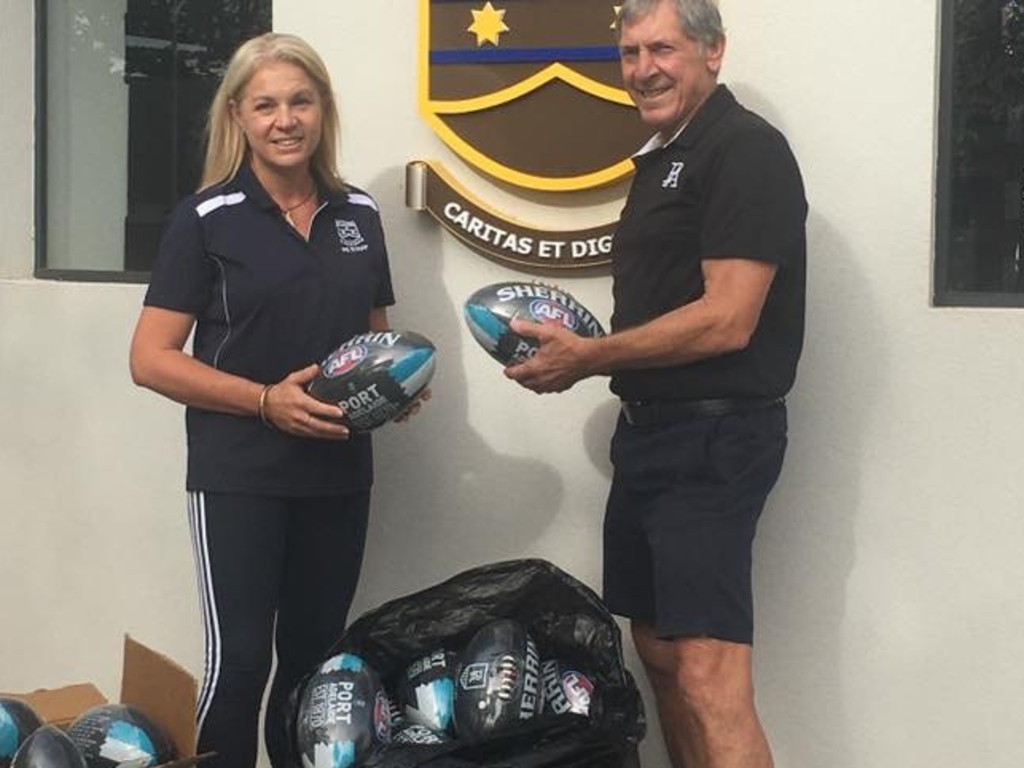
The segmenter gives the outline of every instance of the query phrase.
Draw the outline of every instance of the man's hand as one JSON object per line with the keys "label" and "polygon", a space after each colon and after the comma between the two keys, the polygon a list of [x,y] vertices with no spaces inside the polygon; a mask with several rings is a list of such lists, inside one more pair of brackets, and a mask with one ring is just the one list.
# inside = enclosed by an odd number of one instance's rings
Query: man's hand
{"label": "man's hand", "polygon": [[537,393],[561,392],[571,388],[576,382],[592,374],[588,368],[587,349],[593,340],[582,338],[559,324],[539,324],[517,319],[510,324],[511,330],[525,337],[535,339],[540,347],[532,358],[520,364],[510,366],[505,369],[505,375],[525,387]]}

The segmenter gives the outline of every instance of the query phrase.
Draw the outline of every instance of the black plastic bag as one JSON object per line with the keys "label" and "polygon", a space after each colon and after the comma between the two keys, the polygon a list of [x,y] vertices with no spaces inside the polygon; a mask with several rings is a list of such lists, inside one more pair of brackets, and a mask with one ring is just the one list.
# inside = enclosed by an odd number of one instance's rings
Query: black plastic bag
{"label": "black plastic bag", "polygon": [[[631,674],[624,667],[618,626],[594,591],[546,560],[524,559],[486,565],[463,572],[435,586],[389,602],[360,616],[345,632],[324,659],[345,651],[362,657],[385,681],[398,675],[412,659],[439,647],[462,648],[482,625],[501,618],[512,618],[524,624],[537,644],[541,658],[557,658],[585,672],[594,681],[600,704],[589,715],[543,713],[512,729],[478,740],[459,739],[440,745],[389,745],[366,760],[365,768],[629,768],[638,765],[637,746],[646,731],[642,702]],[[304,680],[292,695],[293,703],[298,699]]]}

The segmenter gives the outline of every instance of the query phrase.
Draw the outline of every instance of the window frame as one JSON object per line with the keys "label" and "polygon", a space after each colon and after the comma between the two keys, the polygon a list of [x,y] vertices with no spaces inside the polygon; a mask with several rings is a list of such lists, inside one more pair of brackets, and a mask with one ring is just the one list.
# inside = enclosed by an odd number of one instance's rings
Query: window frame
{"label": "window frame", "polygon": [[33,277],[40,280],[95,283],[148,284],[150,277],[150,271],[139,271],[51,268],[45,266],[47,251],[47,194],[48,162],[46,134],[47,120],[47,94],[48,80],[47,53],[51,43],[47,35],[48,9],[46,0],[34,0],[35,22],[33,32],[35,38],[34,95],[35,120],[33,125],[34,137],[34,213],[33,217],[34,233]]}
{"label": "window frame", "polygon": [[[48,106],[50,75],[48,63],[51,47],[55,42],[49,39],[49,4],[53,0],[33,0],[34,22],[31,29],[34,37],[33,90],[32,102],[35,112],[33,123],[33,210],[32,214],[33,234],[32,277],[40,280],[90,283],[131,284],[149,284],[152,270],[130,269],[107,269],[92,267],[77,268],[73,266],[46,267],[49,256],[48,229],[49,214],[48,197],[50,154],[48,131]],[[257,25],[252,34],[273,30],[272,14],[273,0],[261,0],[270,26]]]}
{"label": "window frame", "polygon": [[952,248],[953,149],[955,142],[953,112],[954,82],[954,61],[956,56],[954,11],[957,0],[942,0],[939,33],[939,53],[937,131],[934,225],[934,244],[935,252],[932,276],[932,303],[937,307],[1024,308],[1024,292],[986,291],[966,291],[950,287],[952,267],[951,252]]}

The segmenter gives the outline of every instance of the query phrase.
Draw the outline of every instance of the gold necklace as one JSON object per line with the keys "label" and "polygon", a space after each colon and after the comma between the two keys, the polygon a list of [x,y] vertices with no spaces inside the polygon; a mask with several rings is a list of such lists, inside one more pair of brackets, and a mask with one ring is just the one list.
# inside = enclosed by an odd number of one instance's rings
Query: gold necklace
{"label": "gold necklace", "polygon": [[294,220],[292,219],[291,212],[305,205],[316,194],[316,186],[314,185],[310,192],[299,202],[289,207],[284,207],[278,206],[285,219],[291,226],[295,226]]}

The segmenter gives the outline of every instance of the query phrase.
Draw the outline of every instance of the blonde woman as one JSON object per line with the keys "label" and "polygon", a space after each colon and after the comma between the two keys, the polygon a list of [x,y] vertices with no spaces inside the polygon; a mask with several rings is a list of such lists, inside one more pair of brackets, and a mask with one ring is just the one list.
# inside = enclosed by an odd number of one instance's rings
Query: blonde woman
{"label": "blonde woman", "polygon": [[[198,713],[199,751],[217,751],[208,768],[251,768],[257,763],[258,716],[276,647],[277,660],[266,716],[265,741],[272,765],[281,768],[288,762],[282,716],[290,690],[343,631],[362,561],[373,471],[370,435],[351,433],[337,421],[341,409],[315,400],[304,392],[321,359],[352,334],[388,328],[387,307],[395,302],[378,206],[367,194],[341,180],[336,167],[339,118],[328,73],[318,55],[301,38],[271,33],[247,41],[234,53],[209,110],[207,150],[201,189],[180,203],[170,219],[131,344],[130,361],[133,381],[186,406],[188,509],[200,588],[206,642],[205,675]],[[191,354],[183,348],[194,331]]]}

